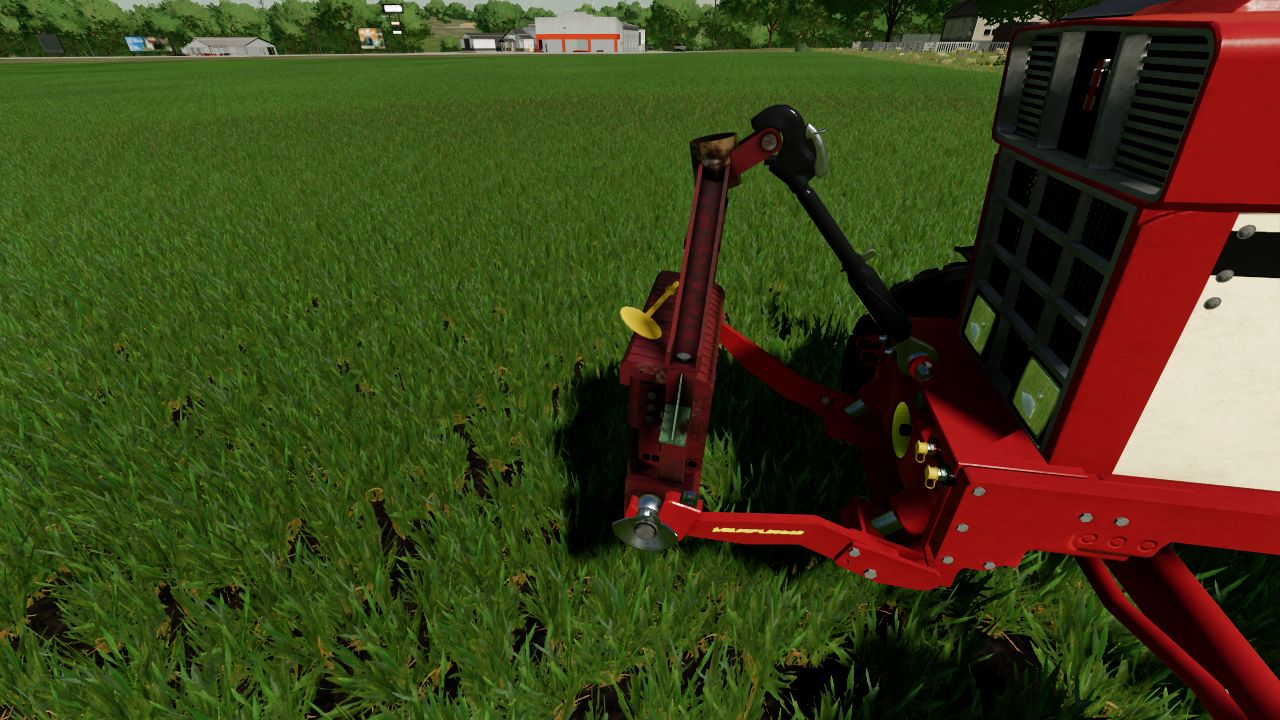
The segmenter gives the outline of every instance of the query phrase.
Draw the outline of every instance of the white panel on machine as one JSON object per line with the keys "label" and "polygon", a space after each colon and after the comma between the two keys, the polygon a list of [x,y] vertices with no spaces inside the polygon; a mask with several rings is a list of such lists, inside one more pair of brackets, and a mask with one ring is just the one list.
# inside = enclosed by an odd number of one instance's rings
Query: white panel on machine
{"label": "white panel on machine", "polygon": [[1241,214],[1237,220],[1220,263],[1228,266],[1210,275],[1164,370],[1114,470],[1115,474],[1217,485],[1280,491],[1280,478],[1274,455],[1280,444],[1280,275],[1275,264],[1280,252],[1280,214]]}

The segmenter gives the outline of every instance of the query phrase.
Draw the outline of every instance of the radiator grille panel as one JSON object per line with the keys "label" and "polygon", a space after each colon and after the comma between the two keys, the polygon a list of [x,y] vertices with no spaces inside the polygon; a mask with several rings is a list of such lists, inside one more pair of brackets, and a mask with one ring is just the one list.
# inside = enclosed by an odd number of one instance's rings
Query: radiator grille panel
{"label": "radiator grille panel", "polygon": [[1209,65],[1212,47],[1208,36],[1201,34],[1153,35],[1150,40],[1127,118],[1120,136],[1113,163],[1114,170],[1162,186],[1166,181],[1200,91]]}
{"label": "radiator grille panel", "polygon": [[1050,81],[1059,46],[1060,34],[1050,34],[1035,39],[1030,50],[1016,122],[1016,130],[1020,134],[1033,139],[1037,137],[1039,127],[1049,92]]}
{"label": "radiator grille panel", "polygon": [[[1113,270],[1114,265],[1135,209],[1017,156],[1003,154],[978,249],[973,288],[994,309],[997,317],[981,359],[994,383],[1010,401],[1029,359],[1035,358],[1063,390],[1069,385]],[[1040,444],[1056,424],[1056,408],[1041,438],[1033,438]]]}

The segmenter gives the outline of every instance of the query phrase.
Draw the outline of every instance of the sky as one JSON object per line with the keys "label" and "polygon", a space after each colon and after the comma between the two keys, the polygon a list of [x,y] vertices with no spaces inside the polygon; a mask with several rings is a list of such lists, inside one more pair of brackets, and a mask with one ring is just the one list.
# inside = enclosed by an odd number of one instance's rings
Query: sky
{"label": "sky", "polygon": [[[573,10],[582,5],[585,0],[514,0],[523,7],[535,6],[558,12]],[[158,4],[158,0],[115,0],[116,4],[127,10],[137,5],[151,5]],[[611,5],[616,4],[616,0],[600,0],[590,3],[596,6]],[[469,8],[473,8],[478,0],[461,0],[462,4]],[[206,5],[215,4],[216,0],[194,0]],[[257,6],[259,0],[236,0]],[[274,0],[261,0],[264,6],[274,5]],[[651,0],[639,0],[640,4],[646,7],[651,4]],[[698,0],[699,4],[706,5],[712,4],[710,0]],[[424,0],[419,0],[419,4],[425,4]]]}

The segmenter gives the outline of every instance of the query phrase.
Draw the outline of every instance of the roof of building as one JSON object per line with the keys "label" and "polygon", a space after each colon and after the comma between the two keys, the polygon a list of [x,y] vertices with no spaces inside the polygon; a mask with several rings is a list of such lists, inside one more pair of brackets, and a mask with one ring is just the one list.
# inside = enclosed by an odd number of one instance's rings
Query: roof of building
{"label": "roof of building", "polygon": [[639,30],[641,29],[638,25],[622,22],[622,28],[626,30]]}
{"label": "roof of building", "polygon": [[505,37],[507,33],[467,33],[462,36],[474,39],[499,39]]}
{"label": "roof of building", "polygon": [[944,15],[944,19],[951,19],[963,17],[971,17],[979,15],[977,0],[961,0],[955,5]]}
{"label": "roof of building", "polygon": [[192,42],[200,42],[211,47],[241,47],[246,46],[255,41],[259,41],[270,44],[258,37],[194,37]]}

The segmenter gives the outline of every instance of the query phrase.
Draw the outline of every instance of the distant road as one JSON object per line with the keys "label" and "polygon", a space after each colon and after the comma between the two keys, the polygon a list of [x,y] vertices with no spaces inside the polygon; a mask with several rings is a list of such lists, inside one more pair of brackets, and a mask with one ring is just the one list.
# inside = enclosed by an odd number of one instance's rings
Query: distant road
{"label": "distant road", "polygon": [[[195,61],[208,60],[213,61],[263,59],[338,58],[361,57],[443,57],[476,56],[555,56],[563,53],[545,53],[490,51],[467,51],[459,52],[387,53],[316,54],[232,56],[190,56],[168,55],[142,56],[61,56],[39,57],[0,57],[0,63],[49,62],[102,62],[111,61],[134,62],[159,61]],[[616,53],[622,55],[672,54],[668,51],[653,50],[640,53]],[[601,55],[605,53],[591,53],[591,55]]]}
{"label": "distant road", "polygon": [[[306,54],[261,56],[190,56],[168,55],[142,56],[65,56],[0,58],[0,63],[53,62],[93,62],[120,61],[124,62],[226,60],[317,58],[382,57],[443,57],[488,56],[542,56],[551,57],[566,54],[498,51],[461,51],[455,52],[392,53]],[[772,48],[768,49],[746,49],[691,51],[683,54],[764,52],[794,52],[793,48]],[[643,55],[676,54],[671,51],[652,50],[638,53],[616,53],[620,55]],[[585,55],[614,55],[614,53],[579,53]]]}

